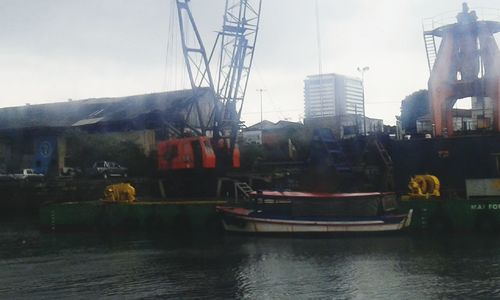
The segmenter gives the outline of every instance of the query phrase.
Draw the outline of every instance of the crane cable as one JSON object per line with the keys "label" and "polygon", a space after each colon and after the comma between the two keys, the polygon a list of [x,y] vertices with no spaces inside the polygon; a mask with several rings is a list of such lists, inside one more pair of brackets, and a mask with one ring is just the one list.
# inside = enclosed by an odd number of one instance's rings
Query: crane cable
{"label": "crane cable", "polygon": [[[164,74],[163,85],[163,90],[176,89],[177,85],[176,82],[177,67],[178,63],[177,50],[173,53],[177,35],[175,34],[176,14],[175,0],[171,0],[169,19],[167,31],[167,40],[165,56]],[[174,71],[173,77],[170,71],[169,71],[172,67]],[[173,55],[173,65],[170,60]],[[173,81],[173,87],[172,84]]]}
{"label": "crane cable", "polygon": [[320,26],[319,5],[319,0],[315,0],[315,12],[316,30],[317,40],[318,62],[319,84],[319,94],[321,106],[321,114],[323,118],[324,111],[324,107],[322,87],[322,62],[321,41]]}
{"label": "crane cable", "polygon": [[323,69],[322,63],[322,59],[321,42],[320,23],[319,8],[319,4],[318,0],[315,0],[315,17],[316,25],[317,41],[318,61],[318,72],[321,77]]}

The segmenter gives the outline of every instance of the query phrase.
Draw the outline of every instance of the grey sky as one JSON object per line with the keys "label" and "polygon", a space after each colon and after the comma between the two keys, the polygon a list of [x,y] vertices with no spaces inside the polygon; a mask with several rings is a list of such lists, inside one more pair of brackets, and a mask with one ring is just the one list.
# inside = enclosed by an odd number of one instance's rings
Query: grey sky
{"label": "grey sky", "polygon": [[[186,80],[173,80],[174,73],[180,76],[185,73],[182,67],[173,68],[172,63],[182,64],[180,51],[169,50],[169,68],[165,71],[171,0],[0,0],[0,107],[79,99],[94,97],[121,96],[161,91],[165,88],[181,88]],[[428,72],[422,36],[421,19],[460,9],[462,1],[454,0],[431,1],[427,0],[319,0],[322,43],[323,72],[359,76],[355,68],[368,65],[371,69],[365,74],[366,86],[367,116],[385,119],[385,123],[394,124],[394,115],[399,114],[400,102],[407,94],[426,87]],[[261,29],[258,41],[254,68],[251,75],[243,118],[249,125],[260,120],[259,96],[255,89],[264,88],[264,118],[275,121],[285,118],[296,120],[303,114],[303,81],[306,76],[317,73],[318,67],[314,5],[314,0],[264,0]],[[191,0],[191,6],[207,47],[211,46],[222,21],[224,0]],[[498,0],[469,1],[470,8],[487,7],[500,8]],[[165,74],[170,83],[165,85]]]}

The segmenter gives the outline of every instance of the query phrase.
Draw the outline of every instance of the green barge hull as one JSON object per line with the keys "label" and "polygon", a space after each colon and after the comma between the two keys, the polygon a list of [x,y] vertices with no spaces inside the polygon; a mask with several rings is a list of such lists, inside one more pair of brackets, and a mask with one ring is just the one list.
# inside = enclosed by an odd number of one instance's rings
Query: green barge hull
{"label": "green barge hull", "polygon": [[500,198],[471,200],[456,198],[445,199],[439,198],[412,198],[404,197],[400,203],[401,208],[406,211],[413,209],[413,215],[409,230],[414,231],[448,231],[465,232],[469,231],[488,232],[500,232]]}
{"label": "green barge hull", "polygon": [[208,200],[199,200],[195,201],[139,201],[131,203],[122,203],[98,201],[55,203],[44,204],[40,208],[40,225],[43,230],[58,231],[73,231],[77,230],[88,231],[121,231],[138,230],[179,232],[217,230],[221,226],[215,210],[216,205],[224,205],[226,201]]}
{"label": "green barge hull", "polygon": [[[196,201],[140,201],[132,203],[115,203],[99,201],[52,203],[42,205],[40,209],[40,225],[43,230],[56,231],[121,231],[140,230],[168,232],[192,232],[217,231],[221,230],[221,222],[215,210],[215,206],[227,204],[225,201],[211,200],[198,200]],[[500,232],[500,198],[477,200],[432,198],[428,199],[404,197],[400,202],[401,211],[413,210],[412,220],[408,230],[413,231],[442,232],[446,231],[465,232]]]}

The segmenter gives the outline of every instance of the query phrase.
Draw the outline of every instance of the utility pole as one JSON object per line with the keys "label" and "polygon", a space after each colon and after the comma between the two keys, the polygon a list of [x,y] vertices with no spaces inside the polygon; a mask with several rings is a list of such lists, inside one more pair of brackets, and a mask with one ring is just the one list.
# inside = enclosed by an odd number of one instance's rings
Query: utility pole
{"label": "utility pole", "polygon": [[262,125],[263,119],[263,92],[267,90],[260,88],[262,89],[257,89],[256,91],[260,93],[260,120],[261,126],[260,126],[262,130],[263,123]]}
{"label": "utility pole", "polygon": [[358,67],[357,69],[359,73],[360,71],[361,77],[362,91],[363,105],[362,109],[363,119],[363,133],[366,137],[366,124],[365,105],[365,92],[364,77],[364,73],[369,70],[369,67],[367,66],[363,67]]}

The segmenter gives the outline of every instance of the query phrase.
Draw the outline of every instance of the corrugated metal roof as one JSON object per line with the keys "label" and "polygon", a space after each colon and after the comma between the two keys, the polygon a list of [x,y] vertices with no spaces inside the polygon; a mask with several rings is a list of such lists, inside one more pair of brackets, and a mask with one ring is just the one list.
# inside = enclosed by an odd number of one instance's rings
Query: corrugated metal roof
{"label": "corrugated metal roof", "polygon": [[281,120],[276,123],[266,120],[262,120],[264,121],[255,124],[246,128],[245,131],[262,130],[274,130],[286,128],[298,128],[303,127],[303,124],[296,122],[287,121]]}
{"label": "corrugated metal roof", "polygon": [[[151,113],[160,113],[168,119],[169,115],[174,119],[178,119],[178,115],[184,113],[190,102],[193,94],[192,90],[179,90],[181,91],[166,92],[111,98],[99,98],[53,103],[3,108],[0,109],[0,130],[11,129],[17,129],[39,127],[61,127],[82,126],[96,124],[102,122],[116,122],[136,119]],[[208,95],[209,88],[200,89],[199,96],[200,101],[211,101]]]}

